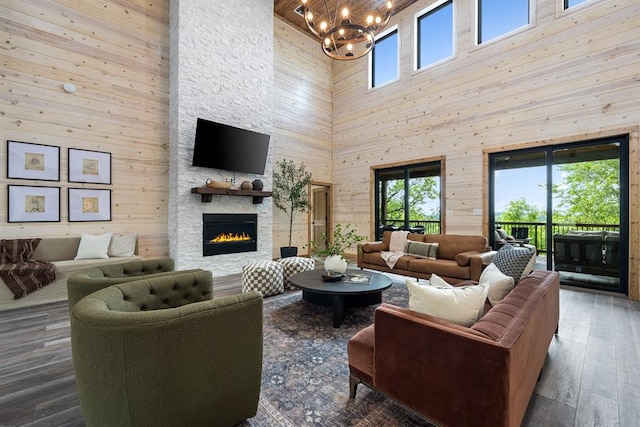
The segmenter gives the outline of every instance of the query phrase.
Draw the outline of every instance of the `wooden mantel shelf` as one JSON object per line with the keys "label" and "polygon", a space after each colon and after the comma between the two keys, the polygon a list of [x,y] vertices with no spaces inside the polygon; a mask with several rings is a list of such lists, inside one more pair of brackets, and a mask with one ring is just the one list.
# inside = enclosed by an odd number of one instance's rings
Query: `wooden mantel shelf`
{"label": "wooden mantel shelf", "polygon": [[248,190],[236,189],[215,188],[209,187],[195,187],[191,189],[191,194],[200,194],[202,203],[208,203],[212,201],[212,196],[215,195],[238,196],[249,196],[253,198],[253,204],[261,204],[264,197],[271,197],[273,192],[267,191]]}

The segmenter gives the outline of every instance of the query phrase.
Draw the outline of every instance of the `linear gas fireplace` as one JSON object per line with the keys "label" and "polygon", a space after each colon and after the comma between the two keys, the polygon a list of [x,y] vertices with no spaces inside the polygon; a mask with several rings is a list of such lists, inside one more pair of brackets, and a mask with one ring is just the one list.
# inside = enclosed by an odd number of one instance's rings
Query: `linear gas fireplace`
{"label": "linear gas fireplace", "polygon": [[203,214],[203,256],[209,256],[223,254],[257,251],[257,214]]}

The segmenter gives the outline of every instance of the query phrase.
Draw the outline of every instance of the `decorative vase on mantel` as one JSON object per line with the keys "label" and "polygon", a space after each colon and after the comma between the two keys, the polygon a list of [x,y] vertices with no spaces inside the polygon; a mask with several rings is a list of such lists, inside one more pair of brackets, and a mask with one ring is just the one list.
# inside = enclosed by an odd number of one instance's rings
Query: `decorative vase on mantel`
{"label": "decorative vase on mantel", "polygon": [[324,269],[327,271],[331,271],[342,274],[346,272],[347,268],[347,262],[342,256],[338,255],[330,255],[325,258],[324,264]]}
{"label": "decorative vase on mantel", "polygon": [[261,180],[257,179],[255,179],[252,183],[253,190],[260,191],[262,191],[263,187],[263,183]]}

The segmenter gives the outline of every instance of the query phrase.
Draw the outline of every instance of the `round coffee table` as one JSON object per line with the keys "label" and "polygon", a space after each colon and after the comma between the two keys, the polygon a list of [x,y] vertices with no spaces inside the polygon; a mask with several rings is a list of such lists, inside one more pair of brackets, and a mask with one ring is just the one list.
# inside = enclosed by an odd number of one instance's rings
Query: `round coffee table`
{"label": "round coffee table", "polygon": [[[332,318],[334,327],[339,328],[344,318],[346,308],[367,306],[381,303],[381,297],[382,291],[389,288],[393,281],[385,275],[379,273],[348,269],[343,280],[334,282],[326,282],[322,280],[323,270],[314,270],[297,273],[290,277],[291,283],[302,290],[302,298],[306,301],[326,306],[332,307]],[[368,281],[361,278],[364,276],[370,277]],[[362,280],[358,284],[356,280]]]}

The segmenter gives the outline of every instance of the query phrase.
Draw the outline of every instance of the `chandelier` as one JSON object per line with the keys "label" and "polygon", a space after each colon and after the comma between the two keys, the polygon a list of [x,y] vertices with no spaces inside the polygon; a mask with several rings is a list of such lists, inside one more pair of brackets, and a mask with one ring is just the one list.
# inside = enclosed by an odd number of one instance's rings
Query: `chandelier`
{"label": "chandelier", "polygon": [[[323,52],[331,58],[341,60],[350,60],[362,57],[371,51],[375,43],[375,35],[382,31],[388,23],[394,11],[393,0],[366,0],[369,6],[361,7],[356,0],[301,0],[304,18],[307,26],[314,34],[320,38]],[[366,9],[362,14],[359,9]]]}

